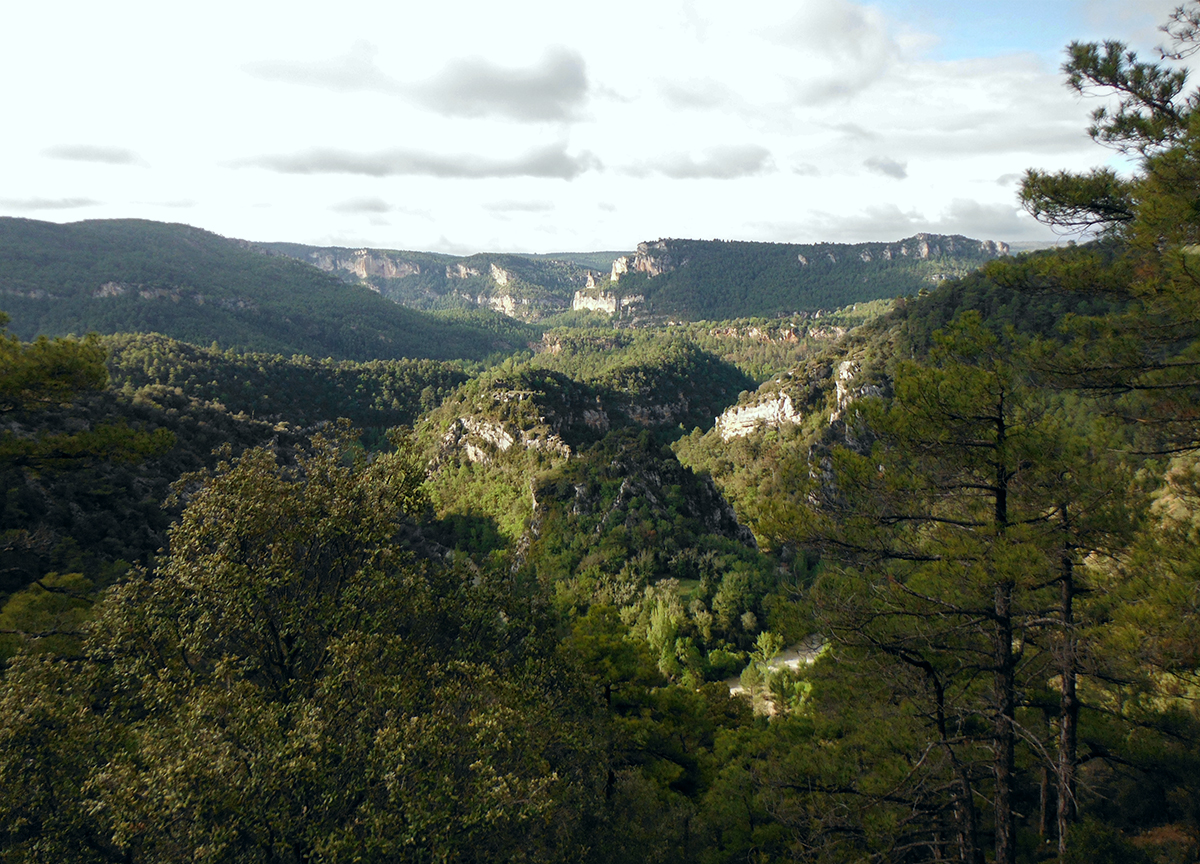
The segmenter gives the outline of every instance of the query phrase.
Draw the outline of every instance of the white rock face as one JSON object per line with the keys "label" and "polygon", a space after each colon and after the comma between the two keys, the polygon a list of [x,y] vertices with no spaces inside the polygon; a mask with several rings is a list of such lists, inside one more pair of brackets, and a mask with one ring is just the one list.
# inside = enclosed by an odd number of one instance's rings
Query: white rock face
{"label": "white rock face", "polygon": [[500,286],[505,286],[509,283],[511,276],[507,271],[493,263],[490,263],[490,274],[492,279]]}
{"label": "white rock face", "polygon": [[803,415],[795,409],[788,394],[780,393],[773,399],[754,405],[732,407],[716,418],[715,425],[723,441],[747,435],[761,427],[779,428],[783,423],[799,423]]}
{"label": "white rock face", "polygon": [[676,261],[670,254],[666,241],[661,240],[651,243],[639,243],[635,254],[632,260],[627,256],[618,257],[613,263],[611,273],[611,281],[618,281],[621,275],[630,272],[646,273],[651,277],[657,276],[675,269],[688,261]]}
{"label": "white rock face", "polygon": [[582,416],[585,424],[590,428],[603,432],[607,432],[610,427],[610,421],[606,412],[601,407],[594,410],[586,409],[582,410]]}
{"label": "white rock face", "polygon": [[124,295],[129,287],[120,283],[110,281],[103,284],[93,293],[93,297],[98,298],[105,298],[118,297]]}
{"label": "white rock face", "polygon": [[315,252],[310,254],[310,262],[319,268],[326,271],[344,270],[350,272],[365,281],[371,277],[398,278],[421,273],[420,267],[417,263],[374,253],[367,249],[361,249],[346,255],[340,255],[327,252]]}
{"label": "white rock face", "polygon": [[451,279],[465,279],[474,276],[480,276],[479,271],[459,262],[458,264],[446,266],[446,278]]}
{"label": "white rock face", "polygon": [[854,381],[860,370],[859,364],[855,361],[843,361],[838,365],[835,377],[836,399],[836,406],[830,417],[830,425],[840,419],[852,402],[859,398],[881,396],[882,392],[878,386],[869,385],[854,387]]}
{"label": "white rock face", "polygon": [[475,300],[477,305],[492,309],[510,317],[515,317],[519,305],[528,305],[528,299],[518,300],[510,295],[491,296],[483,295],[476,295]]}
{"label": "white rock face", "polygon": [[556,433],[544,436],[528,431],[519,431],[515,435],[506,429],[503,424],[470,417],[460,417],[454,421],[443,437],[441,442],[443,450],[460,449],[471,463],[485,463],[491,461],[491,453],[495,450],[506,452],[515,445],[528,449],[534,449],[557,454],[566,457],[571,456],[571,449]]}
{"label": "white rock face", "polygon": [[611,315],[644,302],[644,295],[618,296],[610,292],[590,293],[583,291],[575,291],[571,306],[572,311],[581,310],[600,311]]}
{"label": "white rock face", "polygon": [[608,314],[615,314],[617,310],[618,299],[615,295],[603,292],[597,295],[586,293],[582,291],[575,291],[571,306],[572,311],[580,310],[599,311]]}

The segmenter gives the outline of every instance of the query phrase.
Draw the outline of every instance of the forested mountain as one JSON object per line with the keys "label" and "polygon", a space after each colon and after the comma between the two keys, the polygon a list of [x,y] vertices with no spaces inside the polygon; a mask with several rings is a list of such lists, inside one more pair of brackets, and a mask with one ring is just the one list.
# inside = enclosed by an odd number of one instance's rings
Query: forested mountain
{"label": "forested mountain", "polygon": [[575,291],[586,288],[590,277],[608,269],[613,259],[606,253],[565,254],[560,256],[482,253],[464,257],[441,254],[392,250],[313,247],[288,243],[267,243],[262,248],[306,262],[354,283],[367,284],[384,296],[408,307],[427,310],[491,308],[517,318],[530,319],[570,310]]}
{"label": "forested mountain", "polygon": [[920,234],[894,243],[824,244],[790,244],[666,239],[639,245],[636,255],[613,266],[621,294],[645,297],[636,307],[637,313],[689,320],[703,319],[716,320],[753,315],[774,315],[835,309],[859,302],[914,295],[952,277],[961,276],[1008,251],[1006,244],[954,236]]}
{"label": "forested mountain", "polygon": [[[1180,74],[1108,44],[1071,46],[1067,72],[1076,89],[1117,89],[1125,101],[1096,115],[1092,137],[1131,153],[1132,175],[1029,172],[1020,193],[1031,214],[1057,227],[1088,226],[1092,241],[1010,258],[884,304],[815,316],[539,331],[526,350],[490,366],[422,360],[328,361],[204,348],[152,334],[28,341],[0,336],[0,549],[0,859],[23,862],[475,862],[915,864],[1190,863],[1200,860],[1200,297],[1197,279],[1200,102]],[[687,270],[707,252],[672,243],[643,250],[660,272],[621,277],[647,284]],[[1172,19],[1183,51],[1197,45],[1200,5],[1189,4]]]}
{"label": "forested mountain", "polygon": [[95,220],[63,225],[8,217],[0,219],[0,300],[11,317],[11,332],[24,338],[72,333],[156,332],[197,344],[217,343],[226,348],[360,360],[412,357],[478,359],[519,349],[534,334],[509,319],[483,312],[448,318],[431,317],[391,303],[362,285],[352,285],[283,256],[263,255],[249,244],[184,225],[135,220]]}
{"label": "forested mountain", "polygon": [[610,257],[605,253],[543,255],[481,254],[461,258],[427,253],[369,249],[322,248],[283,243],[265,244],[266,248],[366,284],[402,304],[423,309],[487,307],[524,319],[536,319],[574,308],[602,308],[619,297],[626,316],[645,322],[672,320],[717,320],[827,311],[862,302],[910,295],[933,287],[941,280],[963,275],[1008,250],[1006,244],[954,236],[922,234],[893,243],[795,244],[670,239],[639,244],[636,252]]}

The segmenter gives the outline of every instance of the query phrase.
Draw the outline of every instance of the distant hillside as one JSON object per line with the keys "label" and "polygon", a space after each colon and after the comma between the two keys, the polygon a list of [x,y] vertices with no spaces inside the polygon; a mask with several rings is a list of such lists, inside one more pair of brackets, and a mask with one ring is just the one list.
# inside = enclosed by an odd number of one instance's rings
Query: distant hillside
{"label": "distant hillside", "polygon": [[920,234],[894,243],[828,244],[780,244],[734,241],[664,240],[640,244],[634,253],[557,253],[551,256],[486,253],[462,257],[408,251],[314,247],[280,243],[263,246],[273,252],[297,258],[350,280],[366,283],[394,301],[420,309],[485,307],[529,321],[571,309],[592,310],[642,321],[724,319],[826,311],[861,302],[916,294],[946,279],[965,275],[987,261],[1009,252],[1007,244],[955,236]]}
{"label": "distant hillside", "polygon": [[915,295],[945,280],[967,274],[989,260],[1008,253],[1007,244],[955,236],[920,234],[900,241],[851,244],[781,244],[728,241],[663,240],[640,244],[635,256],[616,260],[611,274],[617,282],[606,287],[609,294],[637,298],[631,310],[635,314],[714,320],[753,315],[774,315],[835,309],[859,302]]}
{"label": "distant hillside", "polygon": [[306,246],[289,243],[268,243],[260,247],[276,254],[296,258],[352,282],[367,284],[387,298],[416,309],[433,310],[486,308],[517,318],[531,320],[570,310],[575,292],[587,288],[590,280],[609,273],[613,253],[567,253],[551,256],[504,253],[481,253],[465,257],[409,251]]}
{"label": "distant hillside", "polygon": [[360,360],[409,357],[478,359],[519,348],[538,334],[506,318],[480,312],[454,318],[430,316],[392,303],[364,285],[350,285],[315,268],[279,255],[266,255],[245,241],[229,239],[194,227],[141,220],[94,220],[63,225],[26,219],[0,218],[0,309],[12,316],[11,331],[23,339],[74,332],[156,332],[196,344],[218,343],[224,348]]}

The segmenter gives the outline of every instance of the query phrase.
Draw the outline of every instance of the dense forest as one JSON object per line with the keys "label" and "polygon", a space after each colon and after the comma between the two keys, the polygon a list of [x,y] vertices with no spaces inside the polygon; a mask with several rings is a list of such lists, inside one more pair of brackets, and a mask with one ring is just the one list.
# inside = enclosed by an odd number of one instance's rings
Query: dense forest
{"label": "dense forest", "polygon": [[24,338],[84,333],[155,332],[200,345],[219,344],[224,348],[360,360],[418,357],[483,360],[521,348],[538,333],[509,318],[481,310],[434,317],[389,302],[363,285],[352,285],[287,257],[267,254],[253,245],[187,226],[136,220],[93,220],[65,225],[5,217],[0,218],[0,294],[14,334]]}
{"label": "dense forest", "polygon": [[[1120,97],[1093,116],[1092,138],[1125,154],[1136,171],[1027,172],[1020,199],[1034,218],[1079,235],[1077,244],[1010,258],[831,315],[733,319],[718,302],[696,323],[631,328],[592,318],[554,329],[474,317],[452,326],[491,328],[479,351],[448,350],[447,319],[414,318],[406,353],[329,352],[323,361],[275,342],[122,325],[83,338],[4,315],[0,349],[0,663],[0,860],[16,862],[809,862],[813,863],[1200,862],[1200,461],[1199,100],[1170,58],[1146,63],[1117,43],[1070,45],[1065,72],[1072,88]],[[111,237],[80,246],[62,236],[62,285],[10,282],[6,302],[73,296],[105,269]],[[1168,25],[1181,58],[1200,44],[1200,6],[1179,9]],[[234,255],[233,242],[196,231],[190,242]],[[253,251],[265,274],[303,264]],[[162,249],[192,235],[167,225]],[[214,292],[198,269],[187,285]]]}
{"label": "dense forest", "polygon": [[259,248],[310,263],[354,283],[365,284],[401,304],[423,310],[502,308],[517,318],[560,325],[578,290],[593,298],[606,293],[638,298],[629,314],[641,324],[813,313],[917,293],[950,278],[964,275],[1007,250],[1002,244],[957,236],[922,234],[892,243],[802,244],[673,239],[639,244],[637,252],[530,255],[482,253],[464,257],[393,250],[314,247],[284,243],[261,244]]}
{"label": "dense forest", "polygon": [[645,297],[637,312],[686,320],[731,318],[749,315],[774,316],[839,308],[856,303],[916,294],[952,277],[962,276],[1003,252],[996,244],[958,236],[918,235],[893,243],[827,244],[789,244],[728,241],[663,240],[639,246],[639,258],[644,260],[643,268],[620,276],[620,293]]}

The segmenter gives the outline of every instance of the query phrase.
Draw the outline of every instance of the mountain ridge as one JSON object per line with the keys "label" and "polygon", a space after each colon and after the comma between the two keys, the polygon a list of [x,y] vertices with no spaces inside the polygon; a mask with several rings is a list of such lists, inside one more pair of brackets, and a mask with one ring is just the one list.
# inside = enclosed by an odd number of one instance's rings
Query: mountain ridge
{"label": "mountain ridge", "polygon": [[440,318],[387,301],[365,286],[349,284],[294,259],[263,254],[255,244],[185,225],[144,220],[93,220],[64,224],[0,217],[0,305],[11,317],[10,330],[22,339],[87,332],[156,332],[201,346],[215,342],[238,349],[360,360],[412,357],[479,359],[511,351],[540,334],[498,316]]}
{"label": "mountain ridge", "polygon": [[897,241],[853,243],[782,243],[664,238],[640,243],[632,253],[617,253],[608,266],[599,268],[598,253],[557,253],[546,255],[515,253],[477,253],[467,256],[390,249],[310,246],[288,243],[258,244],[269,252],[297,258],[350,281],[358,281],[403,305],[424,309],[484,307],[530,321],[565,311],[595,311],[637,320],[724,318],[813,312],[914,293],[949,278],[965,275],[984,262],[1010,253],[1008,243],[951,235],[920,233]]}

